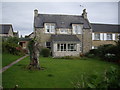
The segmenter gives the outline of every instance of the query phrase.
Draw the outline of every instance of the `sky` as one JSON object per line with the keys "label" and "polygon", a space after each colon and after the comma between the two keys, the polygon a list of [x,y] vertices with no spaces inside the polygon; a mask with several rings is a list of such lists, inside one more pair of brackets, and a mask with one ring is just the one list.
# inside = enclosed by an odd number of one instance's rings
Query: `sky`
{"label": "sky", "polygon": [[87,16],[90,23],[94,23],[111,24],[118,24],[118,2],[2,2],[2,5],[0,2],[0,6],[3,6],[1,7],[0,7],[2,10],[2,17],[1,15],[0,20],[3,20],[0,23],[7,24],[12,24],[13,26],[14,31],[19,31],[19,34],[25,36],[25,35],[29,35],[32,31],[33,33],[33,27],[34,13],[34,9],[38,9],[38,12],[42,14],[59,14],[76,15],[81,15],[84,8],[86,8],[86,9],[88,16]]}

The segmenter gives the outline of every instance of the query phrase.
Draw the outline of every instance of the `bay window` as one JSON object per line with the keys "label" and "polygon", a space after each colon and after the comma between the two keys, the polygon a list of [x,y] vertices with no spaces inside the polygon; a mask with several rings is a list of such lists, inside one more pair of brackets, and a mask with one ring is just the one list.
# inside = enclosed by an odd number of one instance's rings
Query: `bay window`
{"label": "bay window", "polygon": [[57,44],[57,51],[76,51],[76,44],[66,44],[60,43],[62,44]]}

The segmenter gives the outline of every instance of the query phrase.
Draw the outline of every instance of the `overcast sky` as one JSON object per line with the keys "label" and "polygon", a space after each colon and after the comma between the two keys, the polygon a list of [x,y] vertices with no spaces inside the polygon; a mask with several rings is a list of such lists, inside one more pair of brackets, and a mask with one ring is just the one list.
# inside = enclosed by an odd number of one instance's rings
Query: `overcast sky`
{"label": "overcast sky", "polygon": [[[33,30],[33,25],[34,9],[38,9],[38,12],[44,14],[57,14],[80,15],[82,14],[82,10],[85,8],[87,9],[88,17],[89,21],[92,23],[96,23],[113,24],[118,24],[118,2],[81,2],[83,3],[79,2],[2,2],[2,23],[12,24],[13,26],[14,31],[19,31],[20,35],[26,35],[30,34]],[[84,7],[80,7],[81,4]]]}

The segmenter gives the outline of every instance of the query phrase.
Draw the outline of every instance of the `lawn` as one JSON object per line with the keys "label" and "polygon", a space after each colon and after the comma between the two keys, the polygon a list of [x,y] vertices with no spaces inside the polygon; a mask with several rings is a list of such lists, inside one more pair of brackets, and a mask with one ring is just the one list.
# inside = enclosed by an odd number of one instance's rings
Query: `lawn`
{"label": "lawn", "polygon": [[20,58],[21,57],[23,56],[20,56],[14,55],[7,53],[2,53],[2,67],[6,66],[7,65]]}
{"label": "lawn", "polygon": [[81,78],[81,75],[89,75],[97,72],[99,76],[104,73],[105,69],[111,68],[109,67],[112,66],[118,67],[118,66],[112,63],[102,61],[95,59],[90,59],[90,58],[79,60],[69,60],[61,59],[45,58],[41,57],[40,60],[40,62],[41,66],[45,68],[45,70],[41,70],[31,71],[24,68],[29,64],[29,58],[27,57],[18,63],[13,66],[3,73],[3,87],[6,88],[12,88],[16,85],[18,85],[20,89],[21,88],[72,88],[75,86],[71,83],[74,82],[75,82]]}

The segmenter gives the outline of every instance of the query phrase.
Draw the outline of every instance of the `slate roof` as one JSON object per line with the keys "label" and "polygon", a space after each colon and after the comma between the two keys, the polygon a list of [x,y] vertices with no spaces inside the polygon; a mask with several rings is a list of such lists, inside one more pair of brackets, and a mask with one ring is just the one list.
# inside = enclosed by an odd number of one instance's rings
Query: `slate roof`
{"label": "slate roof", "polygon": [[93,32],[107,32],[120,33],[120,25],[108,24],[103,24],[91,23],[92,28]]}
{"label": "slate roof", "polygon": [[21,38],[18,40],[23,41],[30,41],[32,39],[28,38]]}
{"label": "slate roof", "polygon": [[61,34],[57,35],[51,35],[52,42],[53,41],[57,41],[55,42],[60,41],[69,41],[76,42],[80,42],[80,41],[77,37],[76,35],[64,35]]}
{"label": "slate roof", "polygon": [[0,24],[0,34],[8,34],[10,27],[12,28],[12,32],[13,30],[12,25],[10,24]]}
{"label": "slate roof", "polygon": [[91,28],[89,24],[89,21],[85,19],[81,16],[75,15],[62,15],[48,14],[38,14],[38,16],[36,17],[34,17],[34,26],[38,28],[40,28],[44,27],[44,23],[55,23],[56,24],[56,28],[72,28],[72,23],[75,24],[83,24],[83,28],[87,29],[90,28]]}

